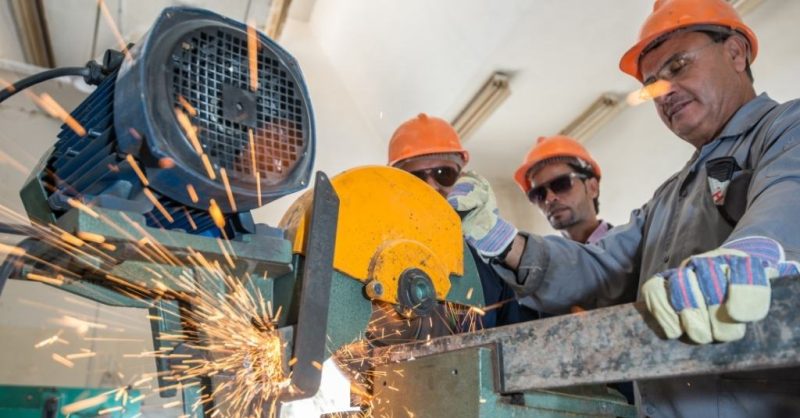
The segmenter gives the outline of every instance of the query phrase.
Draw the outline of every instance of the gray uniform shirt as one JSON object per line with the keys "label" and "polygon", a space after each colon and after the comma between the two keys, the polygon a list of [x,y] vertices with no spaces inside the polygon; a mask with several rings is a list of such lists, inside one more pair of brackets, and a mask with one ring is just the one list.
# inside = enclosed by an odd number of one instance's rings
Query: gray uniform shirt
{"label": "gray uniform shirt", "polygon": [[[669,178],[643,207],[632,212],[629,223],[615,228],[595,245],[583,245],[558,237],[528,235],[519,270],[515,273],[496,261],[492,265],[520,296],[530,296],[535,308],[545,312],[566,313],[571,305],[585,303],[597,295],[620,302],[632,301],[642,283],[655,274],[677,266],[687,257],[711,250],[732,239],[756,235],[774,238],[784,246],[788,259],[800,260],[800,153],[800,100],[779,105],[763,93],[740,108],[716,139],[708,143],[695,153],[682,170]],[[800,416],[800,369],[786,373],[775,371],[689,378],[668,379],[638,383],[640,414],[656,417],[699,417]],[[725,220],[713,202],[707,179],[705,163],[713,158],[733,156],[741,168],[753,170],[749,186],[739,199],[746,199],[746,211],[735,227]]]}

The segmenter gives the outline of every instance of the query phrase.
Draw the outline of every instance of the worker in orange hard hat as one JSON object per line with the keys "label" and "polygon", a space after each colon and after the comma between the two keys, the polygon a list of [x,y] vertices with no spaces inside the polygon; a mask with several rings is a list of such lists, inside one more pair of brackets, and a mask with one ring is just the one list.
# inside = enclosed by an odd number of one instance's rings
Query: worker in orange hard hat
{"label": "worker in orange hard hat", "polygon": [[514,178],[532,204],[536,205],[545,216],[553,228],[560,231],[566,238],[583,243],[595,243],[605,235],[612,225],[598,218],[599,206],[599,183],[601,176],[600,167],[582,145],[574,139],[561,135],[549,137],[540,137],[527,155],[522,165],[516,170]]}
{"label": "worker in orange hard hat", "polygon": [[459,176],[462,169],[469,160],[469,153],[462,147],[458,135],[451,125],[442,119],[429,116],[423,113],[399,126],[390,140],[388,161],[388,165],[408,171],[423,180],[446,198]]}
{"label": "worker in orange hard hat", "polygon": [[[631,213],[630,222],[616,227],[595,245],[580,244],[560,237],[519,233],[505,250],[489,262],[521,297],[530,296],[543,312],[562,312],[599,294],[621,302],[632,285],[656,321],[659,334],[673,340],[683,336],[696,344],[725,343],[745,337],[748,323],[761,320],[769,313],[772,277],[797,274],[800,255],[800,175],[800,99],[780,104],[764,94],[756,95],[750,66],[759,52],[756,36],[726,0],[658,0],[643,26],[637,42],[621,57],[620,68],[647,86],[661,84],[653,103],[661,120],[677,136],[698,150],[682,168],[662,184],[647,203]],[[654,417],[800,417],[800,368],[667,378],[637,382],[639,414]],[[483,202],[478,199],[461,224],[465,235],[486,229]],[[609,362],[619,364],[630,362],[630,353],[621,353]],[[453,188],[467,182],[480,183],[464,175]],[[760,335],[768,340],[777,336]]]}
{"label": "worker in orange hard hat", "polygon": [[[601,220],[598,215],[601,172],[600,166],[584,147],[575,139],[561,135],[546,137],[539,137],[514,174],[514,179],[533,205],[537,206],[553,228],[559,231],[563,237],[579,243],[594,244],[603,239],[613,226],[608,222]],[[569,311],[575,313],[599,307],[612,306],[616,301],[605,300],[600,294],[597,298],[584,305],[573,305]],[[631,404],[635,401],[631,382],[621,382],[609,386],[621,392]],[[519,299],[520,306],[536,311],[536,302],[529,296]]]}
{"label": "worker in orange hard hat", "polygon": [[[429,116],[423,113],[405,122],[396,129],[389,143],[388,161],[389,165],[406,171],[424,181],[449,201],[459,192],[453,188],[469,160],[469,154],[462,146],[457,132],[449,123],[440,118]],[[486,315],[479,318],[484,328],[514,323],[538,317],[538,313],[527,310],[521,312],[513,292],[481,258],[480,253],[492,252],[504,248],[516,233],[516,228],[506,222],[501,220],[492,231],[483,231],[481,239],[467,240],[480,275],[486,305],[508,301],[500,309],[487,311]],[[495,205],[493,196],[490,205]]]}

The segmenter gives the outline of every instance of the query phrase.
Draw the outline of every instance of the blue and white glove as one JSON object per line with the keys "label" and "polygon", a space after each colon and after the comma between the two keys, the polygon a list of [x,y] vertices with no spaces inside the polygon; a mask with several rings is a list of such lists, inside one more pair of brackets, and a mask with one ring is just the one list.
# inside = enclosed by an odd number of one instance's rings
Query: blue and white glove
{"label": "blue and white glove", "polygon": [[678,338],[685,332],[690,339],[701,344],[717,341],[731,341],[743,338],[745,331],[745,323],[761,320],[768,314],[771,298],[770,278],[800,273],[800,264],[793,261],[786,261],[784,251],[779,243],[770,238],[755,236],[734,240],[717,249],[686,259],[679,268],[667,270],[648,279],[644,284],[641,292],[648,308],[670,339]]}
{"label": "blue and white glove", "polygon": [[462,231],[467,241],[471,245],[483,256],[488,258],[500,255],[507,249],[517,234],[517,228],[500,217],[494,194],[488,181],[473,171],[466,171],[457,181],[447,199],[449,204],[462,216]]}

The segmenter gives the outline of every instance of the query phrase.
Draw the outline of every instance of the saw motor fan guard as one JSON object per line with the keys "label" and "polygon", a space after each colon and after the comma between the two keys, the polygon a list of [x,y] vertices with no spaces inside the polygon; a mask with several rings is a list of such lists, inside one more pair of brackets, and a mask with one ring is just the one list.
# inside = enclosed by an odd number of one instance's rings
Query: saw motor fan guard
{"label": "saw motor fan guard", "polygon": [[[307,186],[314,161],[315,130],[310,98],[297,61],[273,41],[246,25],[205,10],[186,8],[165,8],[146,36],[128,51],[118,71],[110,75],[71,114],[88,132],[82,137],[65,126],[52,151],[42,161],[33,179],[42,184],[22,190],[29,216],[42,222],[53,222],[69,209],[68,200],[78,199],[100,207],[144,213],[149,226],[199,233],[216,229],[209,212],[215,205],[225,218],[235,220],[251,233],[249,211]],[[44,195],[44,199],[28,199],[35,194]]]}

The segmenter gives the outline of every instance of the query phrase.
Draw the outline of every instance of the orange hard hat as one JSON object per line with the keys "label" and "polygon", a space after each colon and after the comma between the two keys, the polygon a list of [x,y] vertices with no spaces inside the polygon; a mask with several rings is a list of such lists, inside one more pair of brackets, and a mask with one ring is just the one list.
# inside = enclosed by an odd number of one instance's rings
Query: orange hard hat
{"label": "orange hard hat", "polygon": [[641,82],[643,78],[639,65],[642,53],[652,42],[664,35],[679,29],[700,25],[725,27],[739,32],[747,39],[750,45],[750,62],[755,59],[758,49],[758,42],[755,34],[742,20],[734,8],[729,2],[722,0],[655,0],[653,11],[646,20],[641,29],[638,42],[622,56],[619,66],[622,71],[636,78]]}
{"label": "orange hard hat", "polygon": [[431,154],[450,153],[460,154],[465,165],[469,159],[469,154],[462,146],[455,130],[447,121],[421,113],[416,117],[411,119],[399,126],[390,139],[388,157],[389,165],[393,166],[400,161],[413,157]]}
{"label": "orange hard hat", "polygon": [[527,179],[528,173],[533,167],[542,162],[555,158],[576,158],[582,163],[588,164],[586,169],[591,172],[599,179],[601,178],[601,171],[599,166],[584,147],[575,139],[561,135],[548,137],[539,137],[536,144],[528,153],[523,162],[514,174],[514,178],[523,191],[527,194],[530,188],[530,184]]}

